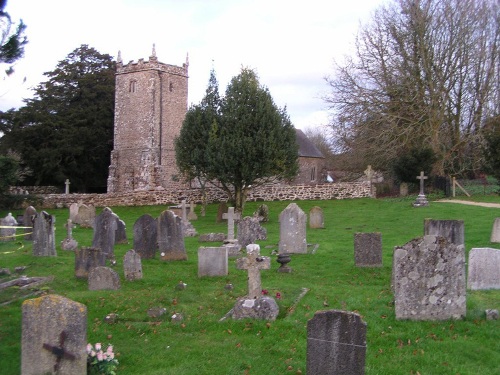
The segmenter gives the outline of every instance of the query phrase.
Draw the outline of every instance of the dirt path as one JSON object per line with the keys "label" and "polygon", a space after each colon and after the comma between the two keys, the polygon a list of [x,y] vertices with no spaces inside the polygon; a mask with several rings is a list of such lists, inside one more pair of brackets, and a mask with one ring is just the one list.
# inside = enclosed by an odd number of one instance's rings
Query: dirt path
{"label": "dirt path", "polygon": [[442,199],[444,200],[439,200],[434,202],[449,203],[453,203],[471,205],[484,207],[495,208],[500,208],[500,203],[495,203],[477,202],[461,200],[454,200]]}

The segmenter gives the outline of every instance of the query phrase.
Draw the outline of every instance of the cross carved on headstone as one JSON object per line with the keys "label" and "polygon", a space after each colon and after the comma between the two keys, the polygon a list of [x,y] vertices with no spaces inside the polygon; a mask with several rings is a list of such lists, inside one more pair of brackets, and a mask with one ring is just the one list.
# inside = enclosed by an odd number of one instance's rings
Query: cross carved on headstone
{"label": "cross carved on headstone", "polygon": [[251,244],[247,246],[247,258],[239,258],[236,260],[238,269],[248,270],[248,299],[255,299],[260,296],[262,291],[261,282],[260,270],[265,269],[270,269],[270,257],[260,256],[260,246],[256,244]]}
{"label": "cross carved on headstone", "polygon": [[420,195],[424,195],[424,180],[427,179],[428,179],[428,177],[424,175],[424,171],[421,171],[419,176],[415,177],[420,180]]}
{"label": "cross carved on headstone", "polygon": [[69,179],[66,179],[65,182],[65,194],[69,194],[69,187],[70,183]]}
{"label": "cross carved on headstone", "polygon": [[59,338],[59,346],[52,345],[45,343],[43,344],[43,348],[49,351],[56,356],[56,362],[54,366],[54,372],[58,371],[62,359],[74,360],[77,356],[66,351],[63,347],[67,336],[65,331],[62,331]]}
{"label": "cross carved on headstone", "polygon": [[235,220],[240,220],[242,215],[238,212],[234,212],[234,207],[228,207],[228,212],[223,214],[221,218],[229,220],[228,221],[228,234],[227,239],[230,240],[234,240],[235,236],[234,231],[234,226]]}

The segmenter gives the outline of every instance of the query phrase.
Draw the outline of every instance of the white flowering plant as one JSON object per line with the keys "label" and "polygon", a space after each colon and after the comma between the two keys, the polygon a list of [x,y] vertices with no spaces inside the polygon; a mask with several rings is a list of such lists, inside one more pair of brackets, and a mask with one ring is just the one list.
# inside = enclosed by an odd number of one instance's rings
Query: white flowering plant
{"label": "white flowering plant", "polygon": [[108,343],[107,349],[104,351],[101,343],[96,343],[95,346],[89,343],[86,348],[87,356],[87,375],[116,375],[115,371],[119,363],[115,356],[112,345]]}

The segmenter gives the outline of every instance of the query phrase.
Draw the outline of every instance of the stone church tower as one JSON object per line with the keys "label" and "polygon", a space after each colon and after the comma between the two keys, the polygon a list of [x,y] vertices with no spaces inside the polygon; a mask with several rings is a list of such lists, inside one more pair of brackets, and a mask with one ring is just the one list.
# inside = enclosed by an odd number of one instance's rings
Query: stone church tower
{"label": "stone church tower", "polygon": [[114,146],[111,156],[107,192],[112,193],[175,187],[181,184],[175,161],[174,139],[179,134],[187,110],[188,100],[188,59],[181,67],[158,62],[154,46],[148,61],[141,59],[124,65],[119,54],[117,61],[115,92]]}

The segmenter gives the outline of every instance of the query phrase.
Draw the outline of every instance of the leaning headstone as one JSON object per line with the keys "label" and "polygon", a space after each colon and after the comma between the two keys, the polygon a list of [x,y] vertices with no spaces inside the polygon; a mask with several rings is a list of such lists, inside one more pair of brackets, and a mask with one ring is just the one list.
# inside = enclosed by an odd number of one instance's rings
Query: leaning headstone
{"label": "leaning headstone", "polygon": [[469,253],[467,287],[471,290],[500,289],[500,250],[492,248],[472,248]]}
{"label": "leaning headstone", "polygon": [[490,242],[495,243],[500,243],[500,216],[499,218],[495,218],[495,220],[493,224],[492,233],[491,232]]}
{"label": "leaning headstone", "polygon": [[33,238],[33,224],[34,218],[36,214],[36,209],[32,206],[30,206],[25,209],[23,216],[23,222],[25,227],[26,227],[24,231],[25,232],[24,239],[26,240],[30,240],[30,242]]}
{"label": "leaning headstone", "polygon": [[78,212],[79,210],[79,204],[77,203],[72,203],[69,207],[69,219],[72,220],[73,223],[78,224],[79,224]]}
{"label": "leaning headstone", "polygon": [[142,264],[140,255],[133,250],[129,250],[124,256],[124,261],[123,263],[125,279],[131,281],[138,279],[142,279],[143,276],[142,271]]}
{"label": "leaning headstone", "polygon": [[459,245],[465,245],[464,234],[464,224],[463,220],[442,220],[424,219],[424,235],[429,235],[440,236],[446,238],[450,242]]}
{"label": "leaning headstone", "polygon": [[185,247],[183,230],[182,219],[169,210],[163,211],[158,219],[158,243],[161,260],[165,261],[176,260],[187,260],[187,255]]}
{"label": "leaning headstone", "polygon": [[134,239],[134,243],[133,247],[136,252],[144,259],[151,259],[155,257],[155,254],[158,247],[157,242],[157,221],[152,216],[148,214],[144,214],[136,220],[133,227]]}
{"label": "leaning headstone", "polygon": [[267,232],[266,228],[262,227],[258,219],[254,217],[249,217],[247,216],[238,222],[237,231],[237,238],[238,242],[241,247],[245,247],[248,245],[255,243],[259,240],[267,240]]}
{"label": "leaning headstone", "polygon": [[228,252],[227,248],[223,247],[200,247],[198,250],[198,277],[209,276],[228,276]]}
{"label": "leaning headstone", "polygon": [[95,219],[94,232],[93,234],[92,247],[96,248],[100,248],[106,256],[106,257],[110,259],[114,258],[114,250],[115,240],[117,225],[117,217],[109,207],[105,207],[101,213]]}
{"label": "leaning headstone", "polygon": [[355,265],[358,267],[382,267],[382,238],[381,233],[376,232],[372,233],[354,233],[354,251]]}
{"label": "leaning headstone", "polygon": [[315,206],[310,209],[309,214],[309,227],[312,229],[323,229],[324,227],[324,216],[323,211],[320,206]]}
{"label": "leaning headstone", "polygon": [[81,279],[87,279],[90,269],[97,267],[104,266],[106,261],[106,256],[101,250],[101,249],[89,247],[83,247],[75,250],[75,277]]}
{"label": "leaning headstone", "polygon": [[21,354],[21,374],[26,375],[54,374],[67,375],[87,375],[87,354],[85,350],[87,342],[87,307],[82,304],[58,295],[47,295],[42,297],[25,301],[22,306],[22,331]]}
{"label": "leaning headstone", "polygon": [[7,213],[9,214],[5,217],[6,218],[0,219],[0,238],[4,241],[11,241],[15,240],[16,232],[16,226],[18,225],[17,220],[13,217],[11,213]]}
{"label": "leaning headstone", "polygon": [[437,320],[456,319],[464,317],[466,313],[465,253],[464,246],[448,242],[444,237],[430,236],[426,236],[412,240],[401,247],[395,246],[393,260],[393,277],[395,300],[395,309],[396,319],[423,320]]}
{"label": "leaning headstone", "polygon": [[115,244],[127,244],[128,242],[126,231],[126,227],[125,222],[117,217],[117,227],[115,235]]}
{"label": "leaning headstone", "polygon": [[91,206],[88,206],[82,203],[79,207],[78,212],[77,221],[80,225],[80,227],[85,228],[93,228],[95,224],[96,212],[95,207]]}
{"label": "leaning headstone", "polygon": [[307,348],[306,371],[307,375],[361,375],[365,374],[366,343],[366,336],[367,326],[358,313],[334,310],[316,312],[313,318],[308,321],[307,326]]}
{"label": "leaning headstone", "polygon": [[43,211],[36,214],[33,225],[33,247],[32,251],[34,256],[57,256],[55,245],[55,222],[56,220],[54,216],[50,215],[47,212]]}
{"label": "leaning headstone", "polygon": [[89,272],[88,279],[88,290],[116,290],[120,289],[120,280],[118,274],[112,269],[108,267],[101,266],[99,267],[91,268]]}
{"label": "leaning headstone", "polygon": [[303,210],[295,203],[291,203],[281,212],[279,217],[280,223],[280,230],[279,253],[307,253],[306,226],[307,217]]}
{"label": "leaning headstone", "polygon": [[73,224],[71,219],[68,219],[67,224],[65,224],[66,230],[67,230],[67,234],[66,238],[62,241],[61,242],[61,248],[66,251],[73,251],[77,248],[78,244],[78,243],[72,236],[72,232]]}

